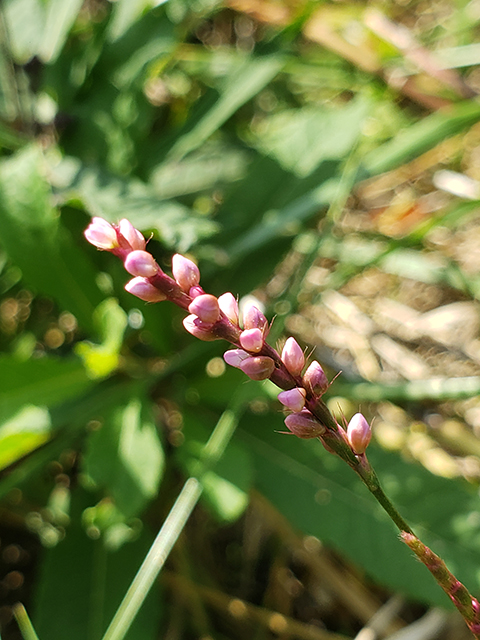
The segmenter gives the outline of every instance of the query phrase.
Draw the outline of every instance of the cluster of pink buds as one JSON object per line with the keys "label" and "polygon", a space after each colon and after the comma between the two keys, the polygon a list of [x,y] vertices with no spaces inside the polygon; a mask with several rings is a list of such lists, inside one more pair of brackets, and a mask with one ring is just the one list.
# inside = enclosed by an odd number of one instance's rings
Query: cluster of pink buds
{"label": "cluster of pink buds", "polygon": [[173,278],[164,273],[150,253],[146,251],[146,242],[142,234],[125,219],[116,224],[112,224],[95,216],[85,232],[86,239],[99,249],[110,251],[124,262],[125,269],[134,277],[124,286],[128,292],[147,302],[171,301],[190,313],[183,321],[185,329],[200,340],[225,339],[235,347],[224,354],[226,363],[240,369],[253,380],[264,380],[269,379],[282,389],[278,397],[285,408],[291,412],[285,419],[285,423],[290,432],[301,438],[322,438],[328,431],[332,432],[348,446],[349,455],[359,456],[364,453],[371,436],[371,429],[362,414],[355,414],[345,431],[323,411],[321,399],[329,385],[325,372],[317,361],[311,361],[302,376],[306,363],[304,352],[294,338],[288,338],[283,348],[281,355],[266,342],[269,326],[267,319],[257,306],[250,304],[243,309],[241,324],[238,302],[230,291],[218,297],[205,292],[200,285],[200,272],[196,264],[182,255],[175,254],[172,259],[172,272]]}

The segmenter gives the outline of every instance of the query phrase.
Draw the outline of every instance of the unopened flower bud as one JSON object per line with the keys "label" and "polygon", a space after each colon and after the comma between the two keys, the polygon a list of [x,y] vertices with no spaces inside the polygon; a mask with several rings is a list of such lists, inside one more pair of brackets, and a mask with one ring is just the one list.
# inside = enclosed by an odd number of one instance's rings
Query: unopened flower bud
{"label": "unopened flower bud", "polygon": [[305,359],[304,354],[301,348],[293,337],[289,337],[286,342],[283,348],[281,358],[287,369],[294,376],[300,375],[305,363]]}
{"label": "unopened flower bud", "polygon": [[317,396],[322,394],[328,389],[328,380],[324,371],[320,364],[316,361],[312,361],[303,376],[303,383],[306,388],[311,391],[313,395]]}
{"label": "unopened flower bud", "polygon": [[126,256],[124,264],[126,270],[131,274],[135,276],[150,277],[154,276],[158,272],[159,268],[155,260],[151,254],[142,250],[133,250]]}
{"label": "unopened flower bud", "polygon": [[355,454],[363,454],[365,451],[370,441],[372,433],[371,428],[364,416],[360,413],[356,413],[351,419],[347,428],[347,439]]}
{"label": "unopened flower bud", "polygon": [[315,438],[324,434],[326,430],[325,426],[318,422],[310,411],[303,409],[302,411],[291,414],[285,418],[285,424],[290,431],[298,437],[305,439]]}
{"label": "unopened flower bud", "polygon": [[304,408],[305,404],[306,392],[303,388],[296,387],[289,390],[283,391],[278,394],[278,398],[281,403],[286,407],[292,411],[296,412],[300,412]]}
{"label": "unopened flower bud", "polygon": [[205,293],[201,286],[197,285],[194,286],[190,288],[188,293],[189,295],[192,299],[204,294]]}
{"label": "unopened flower bud", "polygon": [[145,250],[146,242],[144,237],[142,233],[133,226],[130,221],[126,219],[121,219],[118,225],[118,230],[119,232],[129,244],[132,250]]}
{"label": "unopened flower bud", "polygon": [[203,294],[193,299],[188,308],[189,312],[197,316],[202,322],[212,324],[218,321],[220,317],[220,310],[217,298],[210,294]]}
{"label": "unopened flower bud", "polygon": [[188,293],[191,288],[199,284],[200,278],[200,272],[196,264],[187,258],[179,254],[175,254],[172,258],[172,271],[174,278],[181,288],[184,291]]}
{"label": "unopened flower bud", "polygon": [[268,325],[268,321],[262,312],[253,304],[248,304],[243,311],[243,325],[246,330],[257,328],[264,332],[265,332]]}
{"label": "unopened flower bud", "polygon": [[105,250],[110,250],[118,247],[117,234],[114,227],[107,221],[99,217],[93,217],[91,223],[84,232],[85,237],[88,242],[100,249]]}
{"label": "unopened flower bud", "polygon": [[241,349],[232,349],[225,352],[223,357],[226,363],[233,367],[240,368],[240,364],[247,358],[251,357],[247,352]]}
{"label": "unopened flower bud", "polygon": [[264,339],[263,334],[261,330],[257,328],[243,330],[239,338],[241,346],[247,351],[257,353],[262,349],[264,343]]}
{"label": "unopened flower bud", "polygon": [[166,296],[149,282],[149,280],[143,277],[135,277],[124,286],[126,291],[147,302],[157,302],[166,300]]}
{"label": "unopened flower bud", "polygon": [[232,293],[227,292],[218,297],[218,302],[221,310],[225,315],[233,324],[238,325],[238,304],[235,298]]}
{"label": "unopened flower bud", "polygon": [[240,363],[239,368],[249,377],[254,380],[264,380],[269,378],[272,374],[275,368],[275,364],[273,360],[266,356],[253,356],[247,358]]}
{"label": "unopened flower bud", "polygon": [[189,333],[203,341],[212,341],[217,338],[210,332],[212,324],[202,322],[196,315],[192,314],[183,319],[183,323],[184,327]]}

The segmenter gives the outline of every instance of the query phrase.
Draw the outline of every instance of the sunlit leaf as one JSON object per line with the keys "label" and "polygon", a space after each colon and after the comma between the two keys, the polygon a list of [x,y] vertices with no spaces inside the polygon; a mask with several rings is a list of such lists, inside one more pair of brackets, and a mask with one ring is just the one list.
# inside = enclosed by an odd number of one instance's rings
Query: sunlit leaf
{"label": "sunlit leaf", "polygon": [[164,464],[164,452],[151,413],[151,409],[148,403],[142,403],[141,397],[133,395],[106,416],[99,429],[90,434],[85,460],[85,470],[96,485],[105,488],[115,501],[119,509],[127,516],[137,515],[148,501],[156,495],[163,472]]}

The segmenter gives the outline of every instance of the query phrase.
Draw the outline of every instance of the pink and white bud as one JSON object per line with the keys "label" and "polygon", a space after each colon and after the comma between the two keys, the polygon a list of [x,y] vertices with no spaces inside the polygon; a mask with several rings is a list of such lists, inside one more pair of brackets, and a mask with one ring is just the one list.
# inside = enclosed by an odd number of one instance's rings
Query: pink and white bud
{"label": "pink and white bud", "polygon": [[248,304],[243,311],[243,325],[244,329],[248,330],[256,328],[260,329],[264,334],[268,325],[268,321],[264,315],[256,306],[252,304]]}
{"label": "pink and white bud", "polygon": [[264,342],[264,338],[263,334],[261,330],[257,328],[253,328],[242,331],[239,340],[242,347],[247,351],[251,352],[256,353],[260,352],[263,346]]}
{"label": "pink and white bud", "polygon": [[240,364],[245,360],[252,356],[245,351],[241,349],[232,349],[225,352],[223,357],[226,363],[233,367],[240,368]]}
{"label": "pink and white bud", "polygon": [[317,421],[311,412],[305,409],[301,410],[303,411],[291,414],[285,418],[285,424],[290,431],[299,438],[307,439],[319,437],[325,433],[326,427]]}
{"label": "pink and white bud", "polygon": [[133,226],[130,221],[126,219],[121,219],[118,225],[118,231],[128,243],[132,250],[145,250],[146,244],[145,238],[142,233]]}
{"label": "pink and white bud", "polygon": [[238,302],[231,292],[227,292],[218,297],[218,302],[221,310],[225,315],[233,324],[238,325]]}
{"label": "pink and white bud", "polygon": [[188,293],[189,295],[192,299],[204,294],[205,293],[201,286],[197,285],[192,287],[191,287]]}
{"label": "pink and white bud", "polygon": [[297,387],[292,389],[280,392],[278,396],[279,401],[286,407],[292,411],[299,412],[304,409],[306,396],[306,390],[302,388]]}
{"label": "pink and white bud", "polygon": [[124,264],[125,268],[130,274],[147,278],[156,275],[159,270],[159,268],[155,260],[151,254],[142,250],[133,250],[126,256]]}
{"label": "pink and white bud", "polygon": [[303,384],[313,395],[317,396],[323,394],[327,389],[329,385],[328,380],[324,371],[320,364],[316,361],[312,361],[303,376]]}
{"label": "pink and white bud", "polygon": [[372,433],[371,428],[364,416],[360,413],[356,413],[351,419],[347,427],[347,439],[355,454],[359,455],[364,453],[371,439]]}
{"label": "pink and white bud", "polygon": [[200,278],[200,272],[196,264],[187,258],[179,254],[175,254],[172,258],[172,272],[174,278],[183,291],[188,293],[191,288],[199,284]]}
{"label": "pink and white bud", "polygon": [[157,302],[166,300],[166,296],[149,282],[149,280],[143,277],[135,277],[124,286],[126,291],[147,302]]}
{"label": "pink and white bud", "polygon": [[84,232],[84,235],[88,242],[100,249],[105,250],[111,250],[117,248],[118,246],[117,234],[114,227],[108,222],[102,218],[98,217],[93,217],[91,223]]}
{"label": "pink and white bud", "polygon": [[202,294],[193,299],[188,308],[189,312],[197,316],[201,321],[212,325],[220,319],[220,310],[217,298],[210,294]]}
{"label": "pink and white bud", "polygon": [[189,333],[203,341],[212,341],[217,338],[211,333],[211,324],[202,322],[196,315],[192,314],[183,319],[183,323],[184,327]]}
{"label": "pink and white bud", "polygon": [[240,363],[239,368],[249,377],[254,380],[264,380],[269,378],[272,374],[275,368],[274,360],[266,356],[253,356],[245,359]]}
{"label": "pink and white bud", "polygon": [[281,358],[287,369],[292,375],[296,376],[300,375],[305,364],[305,356],[300,346],[293,337],[289,337],[286,342],[282,351]]}

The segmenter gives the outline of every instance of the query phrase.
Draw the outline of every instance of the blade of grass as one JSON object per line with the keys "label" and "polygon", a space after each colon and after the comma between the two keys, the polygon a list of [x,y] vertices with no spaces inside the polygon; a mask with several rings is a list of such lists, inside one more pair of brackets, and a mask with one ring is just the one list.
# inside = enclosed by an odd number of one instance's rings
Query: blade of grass
{"label": "blade of grass", "polygon": [[220,418],[211,436],[205,446],[195,474],[188,479],[185,484],[128,590],[109,626],[102,640],[123,640],[131,624],[153,584],[197,503],[202,493],[202,476],[214,467],[215,463],[220,459],[235,431],[244,403],[240,398],[236,397],[232,402],[231,408],[227,409]]}
{"label": "blade of grass", "polygon": [[13,608],[13,614],[15,618],[20,629],[22,636],[25,640],[39,640],[25,608],[21,603],[17,603]]}

